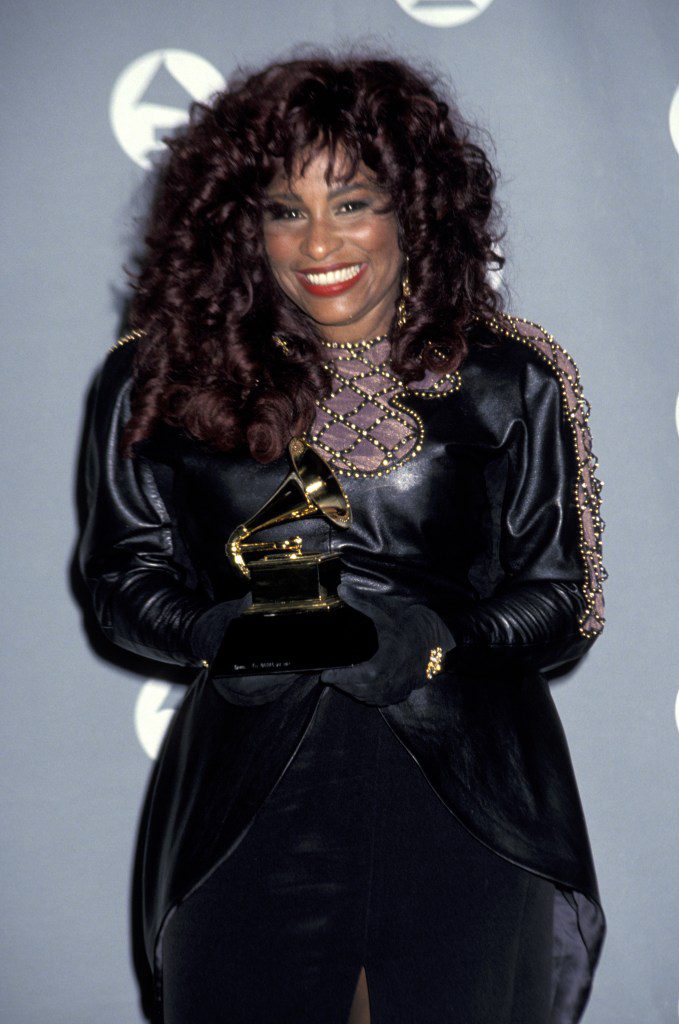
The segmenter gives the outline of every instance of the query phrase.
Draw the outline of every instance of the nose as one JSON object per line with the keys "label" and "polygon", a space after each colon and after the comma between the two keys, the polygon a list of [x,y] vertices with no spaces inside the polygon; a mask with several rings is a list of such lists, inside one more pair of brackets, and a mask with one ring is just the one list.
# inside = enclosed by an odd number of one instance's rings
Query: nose
{"label": "nose", "polygon": [[308,221],[307,228],[300,247],[303,254],[315,261],[321,261],[341,247],[342,242],[336,231],[334,224],[324,217],[317,217],[311,216]]}

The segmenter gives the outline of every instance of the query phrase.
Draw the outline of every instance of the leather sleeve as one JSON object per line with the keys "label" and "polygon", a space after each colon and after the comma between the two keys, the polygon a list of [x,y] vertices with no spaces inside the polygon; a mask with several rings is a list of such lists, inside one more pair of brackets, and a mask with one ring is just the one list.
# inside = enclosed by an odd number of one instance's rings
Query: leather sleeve
{"label": "leather sleeve", "polygon": [[446,656],[446,667],[457,667],[473,675],[515,668],[545,670],[581,658],[599,634],[581,628],[589,610],[587,564],[583,557],[583,536],[578,504],[579,482],[578,448],[556,375],[539,364],[527,363],[522,388],[522,414],[514,419],[509,430],[506,483],[500,517],[499,558],[504,575],[492,595],[478,601],[474,607],[447,620],[457,647]]}
{"label": "leather sleeve", "polygon": [[125,649],[157,660],[184,665],[200,665],[191,641],[192,629],[201,615],[213,607],[213,602],[187,584],[188,568],[177,559],[173,526],[155,480],[151,462],[142,457],[124,458],[119,453],[120,434],[130,413],[132,343],[109,353],[95,385],[91,417],[86,429],[85,487],[88,513],[79,546],[79,561],[82,574],[92,595],[95,613],[106,637]]}

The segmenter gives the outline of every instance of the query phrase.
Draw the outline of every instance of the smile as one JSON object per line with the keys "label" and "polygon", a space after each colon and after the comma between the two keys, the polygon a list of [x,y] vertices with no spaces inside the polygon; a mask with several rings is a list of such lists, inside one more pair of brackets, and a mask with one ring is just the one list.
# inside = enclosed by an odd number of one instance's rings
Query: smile
{"label": "smile", "polygon": [[344,291],[353,286],[362,276],[367,266],[367,263],[356,263],[337,267],[324,271],[299,271],[295,272],[302,285],[312,294],[323,295],[334,295]]}

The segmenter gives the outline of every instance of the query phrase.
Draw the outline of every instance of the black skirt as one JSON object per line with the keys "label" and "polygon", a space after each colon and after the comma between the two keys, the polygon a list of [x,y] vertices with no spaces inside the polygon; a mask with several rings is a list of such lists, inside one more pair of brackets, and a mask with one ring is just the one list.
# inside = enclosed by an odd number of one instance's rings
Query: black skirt
{"label": "black skirt", "polygon": [[391,731],[378,711],[334,689],[321,705],[300,749],[236,848],[171,916],[163,937],[164,1023],[178,1024],[346,1024],[360,967],[365,966],[372,1024],[548,1024],[550,1016],[554,897],[554,884],[507,861],[472,836],[441,801],[410,754]]}

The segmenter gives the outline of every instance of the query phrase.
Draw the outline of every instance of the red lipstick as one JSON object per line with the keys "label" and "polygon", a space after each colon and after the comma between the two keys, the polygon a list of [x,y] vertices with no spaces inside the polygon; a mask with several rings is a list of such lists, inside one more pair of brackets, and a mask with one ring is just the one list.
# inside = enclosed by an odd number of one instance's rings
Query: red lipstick
{"label": "red lipstick", "polygon": [[349,279],[326,284],[312,283],[304,274],[322,274],[358,265],[358,261],[351,263],[342,263],[320,267],[309,267],[295,272],[302,286],[312,294],[320,296],[333,296],[341,293],[349,289],[361,279],[367,267],[367,263],[362,263],[357,273]]}

